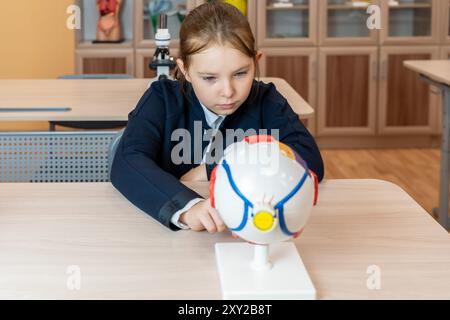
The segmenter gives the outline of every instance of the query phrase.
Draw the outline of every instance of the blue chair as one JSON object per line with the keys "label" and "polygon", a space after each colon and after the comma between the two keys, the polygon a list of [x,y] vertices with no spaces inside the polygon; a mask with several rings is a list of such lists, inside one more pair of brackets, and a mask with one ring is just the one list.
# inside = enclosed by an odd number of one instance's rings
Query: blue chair
{"label": "blue chair", "polygon": [[[49,131],[55,131],[57,125],[77,129],[101,130],[104,129],[115,129],[127,126],[127,121],[49,121]],[[59,79],[130,79],[134,78],[126,74],[75,74],[73,75],[64,75],[57,78]]]}

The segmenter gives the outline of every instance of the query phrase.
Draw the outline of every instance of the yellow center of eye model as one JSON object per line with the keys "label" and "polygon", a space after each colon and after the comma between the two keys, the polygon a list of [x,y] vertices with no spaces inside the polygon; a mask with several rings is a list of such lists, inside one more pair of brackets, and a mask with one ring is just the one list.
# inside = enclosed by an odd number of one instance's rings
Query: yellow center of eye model
{"label": "yellow center of eye model", "polygon": [[254,216],[253,221],[255,227],[261,231],[267,231],[271,230],[271,229],[274,224],[274,218],[272,214],[266,211],[260,211]]}

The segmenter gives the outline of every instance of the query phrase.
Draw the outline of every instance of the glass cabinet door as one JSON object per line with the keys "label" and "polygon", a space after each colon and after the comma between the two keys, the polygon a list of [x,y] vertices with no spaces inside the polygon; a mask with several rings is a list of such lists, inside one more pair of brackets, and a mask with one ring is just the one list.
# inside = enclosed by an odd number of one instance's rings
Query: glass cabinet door
{"label": "glass cabinet door", "polygon": [[427,43],[437,41],[439,37],[438,32],[437,18],[438,12],[438,3],[434,0],[392,0],[383,2],[383,16],[388,17],[387,19],[384,19],[384,27],[382,33],[382,39],[383,43],[393,43],[406,42],[411,43],[415,42],[420,43]]}
{"label": "glass cabinet door", "polygon": [[361,1],[347,0],[321,0],[320,17],[320,30],[321,44],[353,43],[362,44],[375,44],[377,41],[377,30],[368,29],[367,22],[371,14],[367,12],[369,6],[378,2],[374,0],[365,0]]}
{"label": "glass cabinet door", "polygon": [[133,14],[134,0],[125,1],[120,8],[121,34],[122,41],[117,41],[117,43],[109,43],[105,42],[101,43],[94,43],[97,39],[97,32],[99,17],[98,9],[96,5],[96,1],[86,0],[79,0],[75,2],[81,9],[82,22],[81,29],[77,30],[76,35],[76,45],[78,49],[82,48],[91,49],[96,48],[100,49],[111,48],[132,48],[134,44],[132,44],[134,35],[133,32]]}
{"label": "glass cabinet door", "polygon": [[158,19],[160,14],[163,13],[167,14],[167,25],[172,39],[178,39],[180,27],[183,20],[187,13],[187,5],[186,0],[166,0],[162,1],[158,0],[143,0],[143,38],[146,39],[153,40],[155,36],[158,26]]}
{"label": "glass cabinet door", "polygon": [[303,0],[262,0],[257,2],[258,8],[258,42],[259,46],[292,46],[306,44],[316,44],[316,39],[315,24],[317,8],[317,1]]}
{"label": "glass cabinet door", "polygon": [[167,14],[167,24],[171,37],[171,44],[177,47],[180,27],[189,10],[195,7],[197,1],[189,0],[136,0],[136,4],[135,8],[136,12],[136,46],[141,47],[155,47],[154,39],[158,27],[159,15],[163,13]]}

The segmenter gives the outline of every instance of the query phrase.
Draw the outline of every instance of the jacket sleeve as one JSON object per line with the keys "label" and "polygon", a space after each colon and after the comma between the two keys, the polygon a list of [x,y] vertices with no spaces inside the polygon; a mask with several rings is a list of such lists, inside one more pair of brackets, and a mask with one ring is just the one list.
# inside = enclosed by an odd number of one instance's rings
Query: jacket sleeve
{"label": "jacket sleeve", "polygon": [[114,159],[111,172],[111,181],[115,188],[121,192],[129,201],[167,227],[173,230],[180,230],[171,221],[172,214],[185,207],[187,203],[193,199],[202,197],[184,185],[175,177],[158,166],[157,161],[162,142],[166,117],[164,103],[158,82],[154,82],[141,99],[135,109],[129,115],[129,121],[117,149]]}
{"label": "jacket sleeve", "polygon": [[274,95],[269,100],[265,102],[267,108],[264,117],[265,127],[270,131],[274,129],[279,129],[279,141],[293,148],[305,161],[310,169],[317,175],[319,182],[324,178],[324,164],[318,147],[313,137],[305,127],[287,101],[273,86]]}

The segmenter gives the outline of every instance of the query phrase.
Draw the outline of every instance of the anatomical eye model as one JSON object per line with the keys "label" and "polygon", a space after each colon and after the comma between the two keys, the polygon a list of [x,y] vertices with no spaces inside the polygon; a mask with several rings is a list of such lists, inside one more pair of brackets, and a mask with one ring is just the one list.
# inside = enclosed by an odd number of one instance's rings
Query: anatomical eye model
{"label": "anatomical eye model", "polygon": [[[210,192],[211,205],[215,207],[230,230],[248,243],[216,243],[216,255],[224,298],[236,299],[247,298],[288,299],[315,298],[315,290],[293,243],[287,241],[297,238],[301,233],[317,200],[318,185],[317,178],[300,156],[288,146],[276,140],[271,136],[248,136],[243,141],[230,145],[224,152],[223,157],[211,175]],[[273,259],[268,255],[270,246]],[[251,262],[252,251],[254,258]]]}

